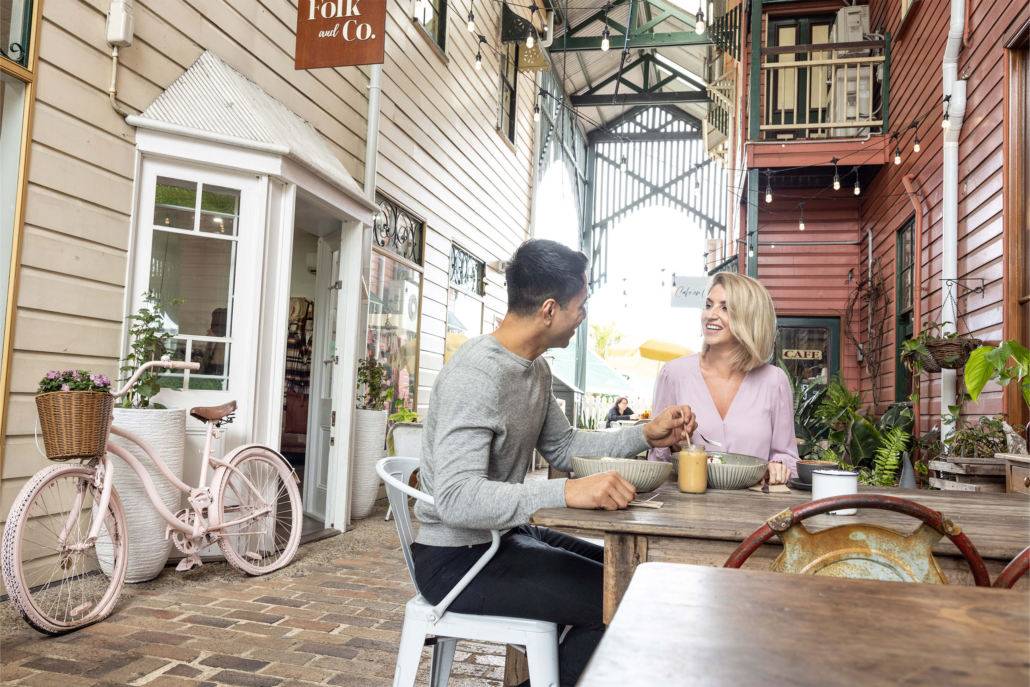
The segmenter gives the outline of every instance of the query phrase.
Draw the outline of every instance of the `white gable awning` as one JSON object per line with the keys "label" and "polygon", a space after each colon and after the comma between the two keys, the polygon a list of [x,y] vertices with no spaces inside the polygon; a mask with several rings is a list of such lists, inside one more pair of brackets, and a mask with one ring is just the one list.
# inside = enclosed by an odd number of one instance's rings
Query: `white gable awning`
{"label": "white gable awning", "polygon": [[209,51],[205,51],[194,64],[138,116],[131,115],[125,118],[130,125],[260,150],[289,158],[370,209],[376,210],[375,205],[366,199],[362,189],[331,150],[313,126]]}

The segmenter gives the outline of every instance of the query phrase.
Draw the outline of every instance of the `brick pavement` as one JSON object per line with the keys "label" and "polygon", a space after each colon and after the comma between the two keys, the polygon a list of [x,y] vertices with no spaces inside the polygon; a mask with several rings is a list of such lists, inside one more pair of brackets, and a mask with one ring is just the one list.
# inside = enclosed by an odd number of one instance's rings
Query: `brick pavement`
{"label": "brick pavement", "polygon": [[[124,685],[163,687],[230,685],[245,687],[299,687],[303,685],[388,686],[392,680],[403,615],[403,604],[414,594],[392,523],[382,523],[381,508],[353,532],[302,547],[295,563],[270,577],[250,578],[216,562],[198,568],[205,576],[165,569],[157,584],[128,586],[113,614],[102,623],[62,637],[45,637],[5,612],[0,661],[0,680],[5,685],[32,687],[114,687]],[[456,687],[500,687],[504,660],[504,646],[461,641],[458,646],[450,684]],[[424,655],[419,684],[428,684],[428,649]],[[369,550],[347,550],[347,546],[357,540]],[[376,535],[361,537],[362,528]]]}

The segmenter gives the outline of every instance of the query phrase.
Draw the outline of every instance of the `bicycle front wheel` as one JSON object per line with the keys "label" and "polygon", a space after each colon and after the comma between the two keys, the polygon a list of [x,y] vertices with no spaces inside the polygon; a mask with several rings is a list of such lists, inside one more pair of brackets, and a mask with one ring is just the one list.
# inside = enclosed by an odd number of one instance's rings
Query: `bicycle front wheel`
{"label": "bicycle front wheel", "polygon": [[218,532],[218,544],[227,561],[239,570],[251,575],[263,575],[283,567],[291,561],[299,544],[302,526],[301,498],[293,472],[289,465],[274,451],[261,447],[252,447],[235,456],[230,463],[233,469],[226,468],[222,472],[216,489],[211,517],[212,526],[230,523]]}
{"label": "bicycle front wheel", "polygon": [[[95,481],[95,469],[82,465],[55,465],[38,472],[22,489],[11,508],[0,547],[3,580],[13,605],[31,626],[44,633],[60,634],[98,622],[110,614],[121,592],[126,571],[127,541],[126,519],[118,494],[113,492],[105,513],[99,514],[101,495]],[[88,543],[89,532],[97,518],[103,519],[96,542]]]}

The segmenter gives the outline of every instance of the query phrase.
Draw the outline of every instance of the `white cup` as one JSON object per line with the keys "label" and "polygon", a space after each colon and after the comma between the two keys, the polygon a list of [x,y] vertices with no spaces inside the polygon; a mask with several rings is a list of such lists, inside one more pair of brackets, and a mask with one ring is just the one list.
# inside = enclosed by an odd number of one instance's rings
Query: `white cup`
{"label": "white cup", "polygon": [[[841,470],[812,470],[812,495],[813,501],[836,496],[857,494],[858,476],[857,472]],[[829,511],[830,515],[857,515],[857,508]]]}

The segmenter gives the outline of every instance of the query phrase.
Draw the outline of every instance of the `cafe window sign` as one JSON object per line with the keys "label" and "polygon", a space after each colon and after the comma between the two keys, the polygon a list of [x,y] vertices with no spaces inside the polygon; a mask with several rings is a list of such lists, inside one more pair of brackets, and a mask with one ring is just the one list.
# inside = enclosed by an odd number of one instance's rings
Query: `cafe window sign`
{"label": "cafe window sign", "polygon": [[299,0],[296,37],[295,70],[359,65],[380,64],[384,63],[386,0]]}
{"label": "cafe window sign", "polygon": [[821,361],[823,358],[823,350],[818,350],[789,349],[782,351],[782,356],[784,360],[812,360]]}

